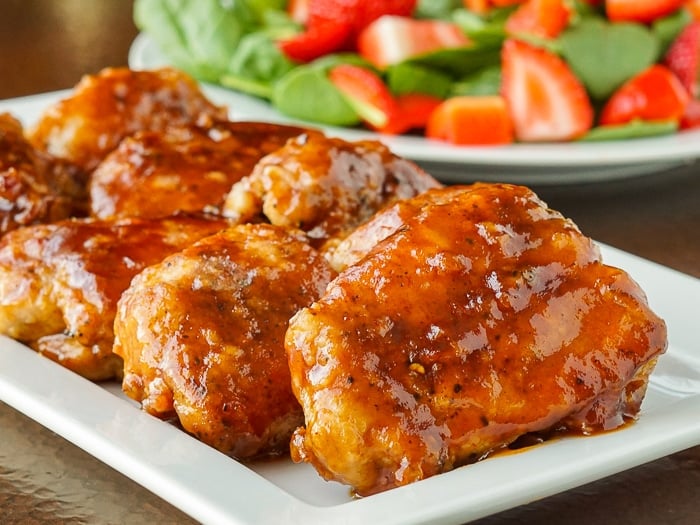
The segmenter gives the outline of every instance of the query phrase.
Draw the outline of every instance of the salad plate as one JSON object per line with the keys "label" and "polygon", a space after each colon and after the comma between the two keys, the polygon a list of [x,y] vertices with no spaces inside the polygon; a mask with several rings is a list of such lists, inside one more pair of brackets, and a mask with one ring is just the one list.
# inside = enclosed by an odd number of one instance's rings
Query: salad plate
{"label": "salad plate", "polygon": [[[203,89],[215,103],[227,106],[233,119],[303,124],[323,129],[327,134],[351,140],[368,139],[382,140],[397,154],[418,162],[430,173],[445,182],[459,183],[479,181],[545,185],[558,185],[607,181],[656,174],[668,169],[690,163],[700,158],[700,129],[655,137],[599,142],[542,143],[521,143],[505,146],[468,147],[451,145],[417,136],[396,136],[382,135],[369,131],[320,125],[291,119],[280,113],[264,100],[213,85],[206,84]],[[140,33],[132,44],[129,55],[129,66],[135,69],[146,69],[170,65],[148,34]]]}
{"label": "salad plate", "polygon": [[671,344],[654,371],[638,421],[616,431],[585,437],[562,437],[531,447],[500,454],[441,475],[361,499],[352,499],[346,486],[322,480],[310,466],[294,464],[288,458],[244,465],[205,445],[170,424],[150,416],[122,394],[117,383],[95,384],[69,371],[15,341],[0,336],[0,399],[129,477],[204,524],[269,524],[278,523],[315,525],[383,523],[387,524],[462,523],[563,491],[700,443],[700,360],[695,316],[700,307],[700,280],[663,267],[603,245],[603,258],[610,264],[624,268],[647,290],[650,304],[668,323]]}

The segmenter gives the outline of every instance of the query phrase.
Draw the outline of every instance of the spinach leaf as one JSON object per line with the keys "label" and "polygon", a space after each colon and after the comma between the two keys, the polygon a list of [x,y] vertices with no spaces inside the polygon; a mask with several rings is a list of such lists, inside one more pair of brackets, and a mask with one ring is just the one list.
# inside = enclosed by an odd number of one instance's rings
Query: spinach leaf
{"label": "spinach leaf", "polygon": [[326,72],[337,65],[345,64],[349,64],[367,68],[377,72],[376,68],[359,54],[347,52],[348,53],[336,53],[323,56],[313,61],[311,64],[314,68],[322,69]]}
{"label": "spinach leaf", "polygon": [[[284,12],[288,0],[245,0],[243,4],[248,13],[254,17],[259,25],[265,25],[268,18],[271,13],[275,13]],[[227,3],[232,5],[240,2],[240,0],[219,0],[223,4]]]}
{"label": "spinach leaf", "polygon": [[453,96],[473,96],[496,95],[500,93],[501,81],[501,66],[489,66],[477,71],[472,74],[465,77],[458,82],[454,83],[450,95]]}
{"label": "spinach leaf", "polygon": [[626,124],[620,125],[615,125],[599,126],[592,129],[585,135],[578,140],[583,141],[603,141],[629,139],[640,138],[668,134],[675,133],[678,129],[678,123],[672,120],[668,121],[652,121],[634,120]]}
{"label": "spinach leaf", "polygon": [[235,51],[225,74],[221,76],[220,81],[222,85],[256,96],[268,99],[272,96],[272,84],[294,68],[295,64],[284,55],[268,32],[261,31],[245,35],[241,40]]}
{"label": "spinach leaf", "polygon": [[435,96],[439,98],[445,98],[448,94],[451,88],[452,81],[450,76],[443,73],[430,67],[410,63],[402,62],[388,68],[386,72],[387,85],[393,94],[398,95],[410,93],[421,93]]}
{"label": "spinach leaf", "polygon": [[150,35],[164,54],[178,67],[203,80],[216,81],[226,69],[235,49],[243,35],[248,32],[253,21],[250,10],[245,2],[236,2],[228,9],[218,0],[202,0],[195,2],[184,0],[136,0],[134,7],[134,21],[139,29]]}
{"label": "spinach leaf", "polygon": [[348,103],[327,77],[327,73],[331,60],[328,55],[323,62],[314,62],[294,68],[275,83],[272,92],[272,104],[281,112],[293,118],[330,125],[347,126],[359,125],[360,119],[356,112]]}
{"label": "spinach leaf", "polygon": [[500,64],[500,44],[479,44],[475,43],[467,46],[442,49],[417,56],[405,61],[409,64],[436,69],[455,78],[461,78],[484,67]]}
{"label": "spinach leaf", "polygon": [[288,26],[294,25],[284,14],[285,0],[264,0],[200,0],[196,2],[188,0],[136,0],[134,6],[134,19],[137,27],[152,37],[161,50],[175,65],[201,79],[209,81],[218,81],[220,76],[230,68],[231,58],[246,35],[274,22],[274,26],[281,26],[284,22]]}
{"label": "spinach leaf", "polygon": [[479,15],[466,9],[458,9],[453,12],[452,19],[465,33],[473,42],[484,45],[488,45],[499,46],[506,37],[505,28],[505,23],[506,17],[502,16],[503,13],[510,13],[512,9],[506,10],[496,9],[487,15]]}
{"label": "spinach leaf", "polygon": [[587,1],[583,0],[573,0],[570,4],[574,10],[574,15],[573,22],[577,24],[581,17],[594,16],[594,15],[605,16],[605,9],[603,5],[595,6]]}
{"label": "spinach leaf", "polygon": [[462,0],[419,0],[413,14],[414,18],[436,19],[449,20],[453,11],[463,5]]}
{"label": "spinach leaf", "polygon": [[611,23],[596,17],[582,19],[577,25],[563,32],[558,41],[560,51],[574,72],[582,81],[594,99],[603,100],[609,97],[613,91],[630,78],[655,62],[659,54],[660,40],[644,25],[633,23]]}
{"label": "spinach leaf", "polygon": [[662,56],[678,35],[692,20],[690,13],[684,9],[679,9],[678,11],[668,16],[655,20],[652,24],[652,30],[658,38],[660,42],[660,53]]}

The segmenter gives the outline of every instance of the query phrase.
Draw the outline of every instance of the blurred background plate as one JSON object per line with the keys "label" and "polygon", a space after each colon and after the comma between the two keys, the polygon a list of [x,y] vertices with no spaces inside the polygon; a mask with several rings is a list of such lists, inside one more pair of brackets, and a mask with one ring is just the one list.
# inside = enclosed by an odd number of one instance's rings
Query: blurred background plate
{"label": "blurred background plate", "polygon": [[[416,136],[389,136],[361,130],[326,126],[301,122],[322,129],[330,135],[355,140],[371,138],[383,141],[397,154],[419,162],[430,173],[444,181],[454,183],[480,181],[546,185],[557,185],[601,182],[657,174],[670,168],[693,162],[700,157],[700,130],[687,131],[671,135],[620,141],[531,144],[523,143],[498,147],[476,147],[454,146]],[[289,123],[300,123],[281,114],[265,101],[214,85],[205,85],[205,91],[216,103],[228,106],[233,119]],[[129,66],[135,69],[145,69],[169,65],[168,61],[149,37],[142,33],[134,41],[129,52]]]}

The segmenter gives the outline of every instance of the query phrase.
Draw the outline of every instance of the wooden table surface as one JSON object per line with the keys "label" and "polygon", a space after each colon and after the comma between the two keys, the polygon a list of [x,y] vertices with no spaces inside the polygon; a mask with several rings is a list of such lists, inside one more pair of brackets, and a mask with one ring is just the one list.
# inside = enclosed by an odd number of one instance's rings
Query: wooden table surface
{"label": "wooden table surface", "polygon": [[[83,523],[98,524],[189,523],[193,521],[167,503],[8,406],[0,402],[0,524]],[[126,66],[128,49],[137,32],[131,17],[131,1],[119,0],[2,0],[0,7],[0,99],[9,98],[72,87],[83,74],[95,72],[106,66]],[[700,165],[692,164],[666,172],[617,182],[534,188],[550,205],[575,220],[584,232],[598,240],[691,275],[700,277]],[[695,525],[700,522],[700,447],[696,447],[567,492],[481,520],[480,523],[497,524],[563,523],[570,524],[614,523]]]}

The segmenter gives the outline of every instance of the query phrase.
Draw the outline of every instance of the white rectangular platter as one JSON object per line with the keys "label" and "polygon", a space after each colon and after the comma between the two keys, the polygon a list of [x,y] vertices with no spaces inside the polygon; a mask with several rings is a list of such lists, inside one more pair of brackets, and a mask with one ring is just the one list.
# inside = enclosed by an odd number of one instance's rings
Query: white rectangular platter
{"label": "white rectangular platter", "polygon": [[[462,523],[565,490],[700,443],[700,339],[697,328],[700,317],[700,280],[603,245],[604,261],[628,271],[647,293],[651,306],[668,323],[670,346],[654,371],[639,421],[618,431],[587,437],[561,438],[514,453],[496,456],[414,484],[361,499],[352,499],[346,486],[323,481],[309,465],[295,465],[286,459],[245,466],[203,444],[174,427],[148,415],[123,396],[117,384],[97,385],[77,376],[10,339],[0,337],[0,399],[157,494],[204,524],[370,524]],[[55,98],[55,94],[0,102],[0,111],[9,111],[29,123]]]}

